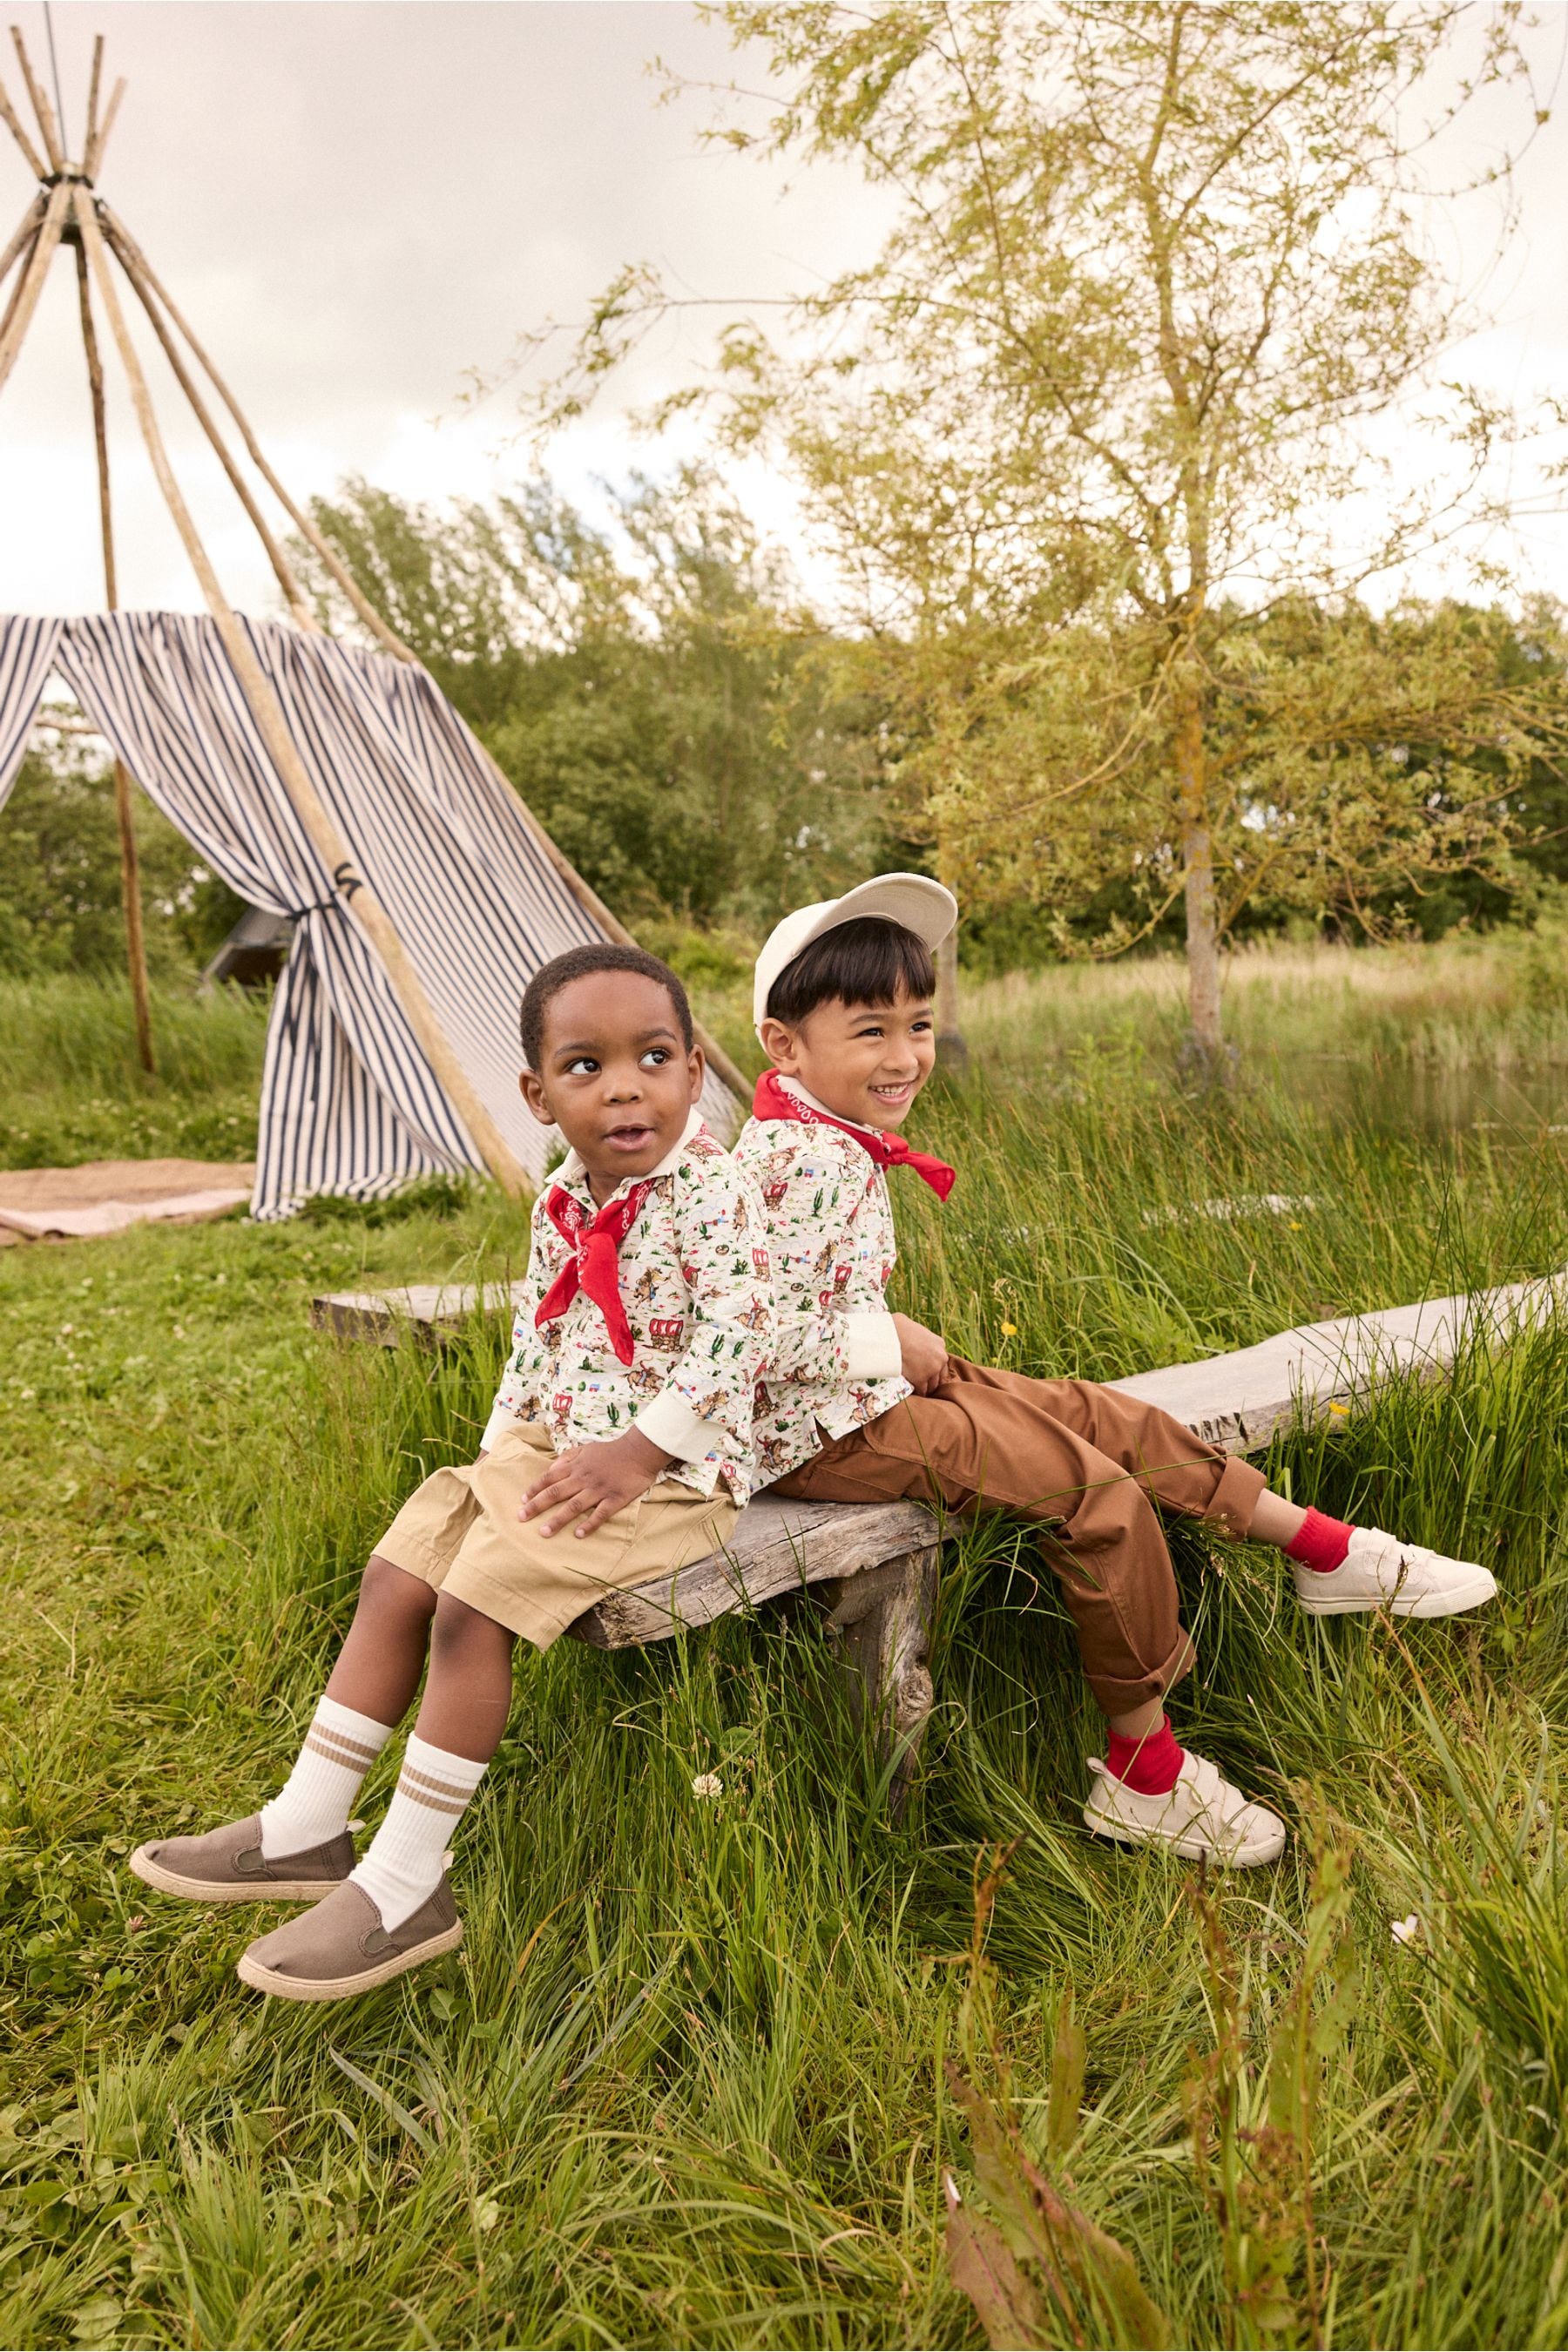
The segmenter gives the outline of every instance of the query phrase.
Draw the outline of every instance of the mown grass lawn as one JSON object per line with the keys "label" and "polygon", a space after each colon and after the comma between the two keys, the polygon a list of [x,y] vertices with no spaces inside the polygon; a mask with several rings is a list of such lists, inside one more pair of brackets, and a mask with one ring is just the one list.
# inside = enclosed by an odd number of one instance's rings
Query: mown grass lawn
{"label": "mown grass lawn", "polygon": [[[343,1215],[3,1251],[4,1983],[0,1994],[0,2341],[19,2345],[927,2345],[983,2340],[943,2254],[943,2169],[984,2209],[944,2061],[957,2056],[1068,2199],[1126,2247],[1177,2341],[1553,2346],[1568,2339],[1568,1882],[1563,1848],[1568,1326],[1279,1449],[1273,1475],[1300,1495],[1495,1564],[1505,1597],[1485,1618],[1427,1627],[1302,1622],[1273,1555],[1174,1538],[1204,1663],[1177,1707],[1178,1729],[1288,1812],[1298,1834],[1280,1866],[1215,1885],[1205,1909],[1183,1868],[1090,1845],[1077,1818],[1096,1734],[1061,1611],[1005,1527],[973,1532],[948,1558],[938,1656],[939,1721],[914,1802],[893,1830],[808,1608],[613,1658],[568,1643],[521,1670],[512,1730],[464,1833],[457,1876],[468,1939],[441,1968],[336,2011],[263,2005],[232,1977],[248,1919],[160,1901],[122,1869],[134,1842],[250,1810],[294,1752],[374,1534],[426,1467],[477,1443],[502,1339],[481,1325],[442,1358],[334,1347],[306,1328],[311,1290],[507,1269],[522,1246],[518,1214],[484,1191],[372,1219]],[[998,983],[973,997],[977,1076],[932,1097],[921,1131],[965,1166],[947,1213],[910,1190],[903,1298],[973,1354],[1091,1377],[1244,1343],[1294,1321],[1568,1265],[1562,970],[1528,940],[1399,962],[1258,964],[1235,991],[1247,1080],[1230,1100],[1194,1101],[1173,1081],[1163,979]],[[125,1064],[114,1003],[58,987],[0,1003],[0,1066],[17,1125],[68,1153],[243,1149],[259,1027],[242,1006],[163,1008],[171,1079],[145,1089]],[[1267,2070],[1305,2014],[1324,2021],[1310,2167],[1267,2137]],[[1349,1851],[1348,1929],[1298,2003],[1308,1923]],[[1455,1127],[1415,1102],[1411,1041],[1474,1097]],[[969,1961],[976,1864],[1016,1839],[986,1929],[989,1977]],[[1062,2028],[1068,2000],[1088,2053],[1082,2106],[1063,2100]],[[1126,2340],[1092,2294],[1057,2340]]]}

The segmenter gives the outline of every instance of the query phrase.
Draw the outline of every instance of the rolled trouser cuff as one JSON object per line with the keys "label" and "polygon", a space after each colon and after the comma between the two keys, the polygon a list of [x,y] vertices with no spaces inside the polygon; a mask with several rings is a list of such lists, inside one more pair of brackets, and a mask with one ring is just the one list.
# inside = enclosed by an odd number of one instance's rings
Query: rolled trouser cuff
{"label": "rolled trouser cuff", "polygon": [[1098,1675],[1084,1663],[1085,1678],[1099,1706],[1107,1717],[1124,1714],[1163,1696],[1192,1672],[1196,1659],[1195,1644],[1184,1629],[1179,1629],[1178,1643],[1163,1664],[1133,1679],[1121,1680]]}
{"label": "rolled trouser cuff", "polygon": [[1214,1494],[1198,1516],[1235,1539],[1244,1539],[1249,1533],[1259,1498],[1268,1487],[1264,1474],[1242,1456],[1228,1456]]}

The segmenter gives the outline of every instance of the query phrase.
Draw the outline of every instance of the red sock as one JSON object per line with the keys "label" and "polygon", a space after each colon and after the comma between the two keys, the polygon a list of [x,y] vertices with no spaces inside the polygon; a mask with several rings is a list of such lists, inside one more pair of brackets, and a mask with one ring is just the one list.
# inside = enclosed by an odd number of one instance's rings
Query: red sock
{"label": "red sock", "polygon": [[1176,1783],[1184,1753],[1174,1738],[1167,1717],[1163,1717],[1160,1726],[1139,1739],[1110,1732],[1107,1762],[1110,1772],[1136,1792],[1150,1795],[1167,1793]]}
{"label": "red sock", "polygon": [[1302,1525],[1296,1537],[1286,1549],[1286,1556],[1303,1564],[1317,1573],[1330,1573],[1344,1563],[1354,1525],[1339,1521],[1309,1507]]}

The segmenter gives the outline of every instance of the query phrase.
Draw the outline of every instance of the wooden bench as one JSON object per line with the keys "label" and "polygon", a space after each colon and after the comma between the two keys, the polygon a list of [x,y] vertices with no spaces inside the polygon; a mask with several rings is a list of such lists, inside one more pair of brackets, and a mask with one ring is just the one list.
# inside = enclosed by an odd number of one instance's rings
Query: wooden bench
{"label": "wooden bench", "polygon": [[[853,1680],[858,1707],[873,1722],[891,1766],[891,1802],[897,1812],[911,1778],[933,1701],[928,1651],[936,1590],[939,1530],[934,1515],[911,1501],[864,1506],[789,1502],[764,1493],[742,1511],[728,1550],[696,1562],[674,1577],[607,1596],[570,1628],[573,1637],[606,1650],[646,1644],[807,1588],[819,1598]],[[1351,1411],[1389,1377],[1445,1369],[1466,1345],[1504,1340],[1568,1306],[1568,1271],[1555,1276],[1292,1328],[1248,1349],[1117,1380],[1106,1385],[1168,1411],[1210,1443],[1239,1454],[1263,1451],[1283,1426]],[[325,1295],[311,1301],[317,1328],[391,1345],[410,1335],[432,1345],[480,1307],[502,1312],[512,1297],[505,1285],[484,1288],[426,1286],[391,1293]]]}

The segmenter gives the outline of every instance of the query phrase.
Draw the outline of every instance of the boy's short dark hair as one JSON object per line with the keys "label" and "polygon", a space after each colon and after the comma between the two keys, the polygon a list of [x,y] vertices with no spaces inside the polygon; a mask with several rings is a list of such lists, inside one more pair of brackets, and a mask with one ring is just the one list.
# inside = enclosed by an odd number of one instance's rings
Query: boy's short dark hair
{"label": "boy's short dark hair", "polygon": [[550,1003],[562,989],[581,979],[603,972],[631,972],[654,981],[668,992],[687,1052],[694,1047],[694,1024],[687,994],[679,975],[660,960],[637,947],[602,942],[573,948],[542,965],[528,984],[521,1002],[520,1019],[521,1042],[526,1066],[539,1072],[546,1013]]}
{"label": "boy's short dark hair", "polygon": [[928,999],[935,988],[935,968],[931,951],[912,930],[881,917],[860,917],[831,929],[808,944],[781,972],[769,992],[767,1015],[793,1026],[825,1002],[890,1006],[903,994]]}

